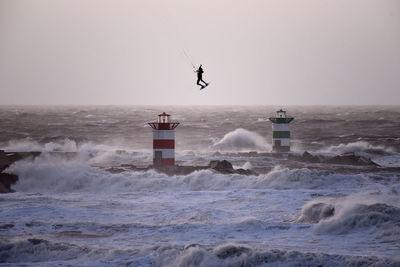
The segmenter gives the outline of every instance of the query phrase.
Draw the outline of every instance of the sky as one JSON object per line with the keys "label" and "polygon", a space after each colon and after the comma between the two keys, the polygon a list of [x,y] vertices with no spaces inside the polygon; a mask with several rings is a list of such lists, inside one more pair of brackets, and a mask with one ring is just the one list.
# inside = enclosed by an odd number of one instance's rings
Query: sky
{"label": "sky", "polygon": [[[341,105],[400,105],[400,0],[275,0],[243,0],[239,1],[227,0],[142,0],[0,0],[0,104],[57,105]],[[191,62],[197,66],[203,63],[205,80],[211,85],[200,92]]]}

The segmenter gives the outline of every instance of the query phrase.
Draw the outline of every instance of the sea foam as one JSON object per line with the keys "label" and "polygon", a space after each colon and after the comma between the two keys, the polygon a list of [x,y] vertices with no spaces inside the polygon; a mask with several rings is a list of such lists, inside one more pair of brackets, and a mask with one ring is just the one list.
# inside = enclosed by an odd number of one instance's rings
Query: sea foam
{"label": "sea foam", "polygon": [[211,147],[215,150],[224,151],[271,151],[271,146],[266,142],[264,138],[256,133],[240,128],[235,130],[224,135],[225,136]]}
{"label": "sea foam", "polygon": [[356,141],[358,142],[353,142],[345,144],[333,145],[321,151],[326,152],[340,154],[352,152],[357,153],[366,153],[374,155],[389,155],[395,152],[395,150],[394,149],[390,147],[386,147],[382,145],[373,145],[365,141]]}
{"label": "sea foam", "polygon": [[119,173],[111,173],[105,170],[91,166],[91,160],[88,154],[80,153],[76,157],[67,159],[60,156],[45,153],[35,158],[19,161],[12,165],[7,171],[19,175],[19,180],[15,186],[16,191],[33,192],[72,192],[76,191],[97,192],[109,192],[150,191],[179,190],[191,190],[195,191],[204,190],[251,189],[290,189],[303,188],[314,189],[321,188],[348,187],[352,185],[368,184],[368,178],[360,174],[342,174],[304,168],[296,169],[281,168],[277,166],[266,174],[249,176],[236,174],[226,175],[207,170],[196,171],[187,175],[176,175],[171,177],[153,170],[141,171],[126,171]]}

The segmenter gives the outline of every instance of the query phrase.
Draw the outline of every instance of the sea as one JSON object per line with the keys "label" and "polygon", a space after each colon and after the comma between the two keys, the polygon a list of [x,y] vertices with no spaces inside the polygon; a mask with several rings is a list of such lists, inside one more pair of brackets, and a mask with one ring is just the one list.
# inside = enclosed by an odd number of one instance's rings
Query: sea
{"label": "sea", "polygon": [[[20,176],[18,181],[12,188],[17,192],[0,195],[0,266],[400,266],[400,106],[105,106],[0,106],[0,149],[9,152],[42,151],[39,156],[15,162],[5,171]],[[168,175],[144,168],[152,163],[152,130],[148,123],[157,120],[157,115],[163,112],[170,114],[172,120],[181,123],[175,130],[176,165],[207,166],[211,160],[228,160],[236,169],[265,170],[257,175],[223,174],[207,169],[196,171],[187,175]],[[269,155],[272,144],[272,127],[269,119],[282,107],[289,116],[294,117],[291,127],[291,153],[299,155],[306,151],[316,155],[333,156],[350,152],[369,158],[382,167],[375,168],[326,164],[288,165],[286,159]],[[109,171],[114,166],[132,166],[138,168],[126,168],[121,171]]]}

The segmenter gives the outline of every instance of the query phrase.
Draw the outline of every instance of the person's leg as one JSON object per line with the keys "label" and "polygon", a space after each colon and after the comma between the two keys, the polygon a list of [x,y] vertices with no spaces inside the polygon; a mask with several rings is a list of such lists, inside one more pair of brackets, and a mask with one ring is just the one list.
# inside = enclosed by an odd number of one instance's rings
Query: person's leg
{"label": "person's leg", "polygon": [[208,83],[206,83],[202,78],[201,80],[207,87]]}
{"label": "person's leg", "polygon": [[[202,75],[198,75],[198,77],[197,84],[203,87],[208,84],[205,82],[204,81],[202,78]],[[206,85],[204,85],[199,82],[202,82]]]}

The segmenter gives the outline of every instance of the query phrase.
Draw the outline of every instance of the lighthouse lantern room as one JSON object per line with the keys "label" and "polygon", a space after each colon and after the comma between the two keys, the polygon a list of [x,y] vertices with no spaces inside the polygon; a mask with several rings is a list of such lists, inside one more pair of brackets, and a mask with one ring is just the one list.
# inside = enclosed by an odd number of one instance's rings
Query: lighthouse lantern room
{"label": "lighthouse lantern room", "polygon": [[152,127],[153,131],[153,167],[159,167],[166,166],[175,164],[175,158],[174,154],[175,146],[175,141],[174,130],[179,124],[179,122],[172,122],[170,119],[170,115],[164,112],[158,115],[158,121],[147,123]]}
{"label": "lighthouse lantern room", "polygon": [[286,115],[286,111],[285,111],[281,109],[277,111],[276,112],[276,117],[270,117],[269,119],[272,123],[273,135],[272,139],[273,145],[273,151],[276,152],[290,152],[290,122],[294,120],[294,118],[292,117],[287,117]]}

